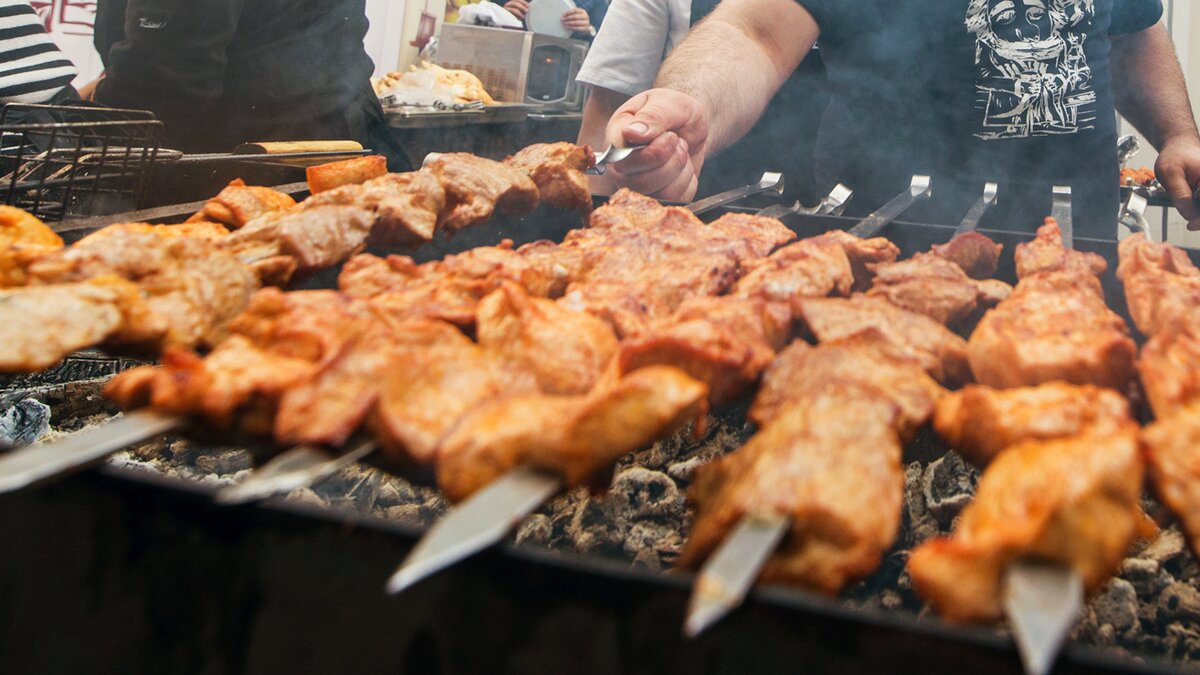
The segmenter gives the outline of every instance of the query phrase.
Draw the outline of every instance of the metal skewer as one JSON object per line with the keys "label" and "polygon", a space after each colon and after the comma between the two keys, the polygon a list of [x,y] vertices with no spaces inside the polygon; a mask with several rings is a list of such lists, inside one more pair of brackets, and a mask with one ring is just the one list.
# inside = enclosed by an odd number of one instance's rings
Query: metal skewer
{"label": "metal skewer", "polygon": [[1005,573],[1003,602],[1027,675],[1046,675],[1050,670],[1066,637],[1083,609],[1084,584],[1081,576],[1072,569],[1061,564],[1027,560],[1019,560],[1009,563]]}
{"label": "metal skewer", "polygon": [[697,576],[684,628],[687,637],[695,637],[741,604],[763,565],[774,551],[791,525],[791,518],[780,514],[756,514],[744,517],[708,560]]}
{"label": "metal skewer", "polygon": [[875,236],[887,225],[898,217],[920,199],[929,198],[932,194],[930,177],[926,175],[914,175],[911,182],[909,189],[894,198],[850,229],[849,233],[861,238],[867,238]]}
{"label": "metal skewer", "polygon": [[388,580],[386,587],[388,593],[395,594],[424,578],[442,569],[500,541],[517,524],[563,488],[562,478],[528,467],[519,467],[509,472],[451,510],[429,530],[401,565]]}
{"label": "metal skewer", "polygon": [[260,500],[314,484],[347,466],[365,457],[378,447],[376,441],[368,441],[341,455],[332,456],[323,449],[309,445],[301,445],[282,452],[254,471],[242,482],[219,491],[215,496],[216,502],[228,505]]}
{"label": "metal skewer", "polygon": [[607,164],[620,162],[635,152],[646,147],[646,145],[638,145],[626,147],[620,147],[610,144],[605,150],[594,153],[594,161],[595,167],[588,172],[597,175],[602,175],[606,170],[605,165]]}
{"label": "metal skewer", "polygon": [[792,205],[783,204],[773,205],[760,210],[755,215],[780,219],[786,216],[793,214],[826,215],[840,215],[853,194],[853,190],[839,182],[823,200],[814,207],[806,207],[796,200]]}
{"label": "metal skewer", "polygon": [[980,221],[990,207],[995,203],[998,191],[998,184],[993,182],[989,182],[985,184],[983,196],[973,205],[954,232],[954,237],[969,231],[973,231],[977,228]]}
{"label": "metal skewer", "polygon": [[1053,191],[1051,214],[1057,221],[1061,231],[1064,247],[1069,249],[1073,247],[1072,193],[1072,189],[1068,186],[1061,186],[1055,185]]}
{"label": "metal skewer", "polygon": [[1141,232],[1150,241],[1155,241],[1149,223],[1145,217],[1145,211],[1148,205],[1146,197],[1134,191],[1130,191],[1128,198],[1123,206],[1119,221],[1134,232]]}
{"label": "metal skewer", "polygon": [[777,172],[764,172],[758,182],[729,190],[695,201],[685,207],[696,215],[700,215],[704,213],[747,197],[764,192],[773,191],[782,196],[785,187],[784,174]]}
{"label": "metal skewer", "polygon": [[183,418],[143,410],[129,413],[103,424],[88,428],[54,441],[29,445],[0,456],[0,494],[30,486],[39,481],[83,467],[121,449],[182,427],[186,423]]}

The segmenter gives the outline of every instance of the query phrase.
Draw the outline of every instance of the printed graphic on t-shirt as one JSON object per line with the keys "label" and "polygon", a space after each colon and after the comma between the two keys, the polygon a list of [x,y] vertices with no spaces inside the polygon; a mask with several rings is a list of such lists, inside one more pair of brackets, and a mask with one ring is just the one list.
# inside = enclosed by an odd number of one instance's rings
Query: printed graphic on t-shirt
{"label": "printed graphic on t-shirt", "polygon": [[1095,15],[1094,0],[970,0],[966,20],[968,30],[976,36],[976,110],[979,122],[974,136],[988,140],[1072,134],[1093,128],[1096,117],[1096,96],[1084,50],[1088,30]]}

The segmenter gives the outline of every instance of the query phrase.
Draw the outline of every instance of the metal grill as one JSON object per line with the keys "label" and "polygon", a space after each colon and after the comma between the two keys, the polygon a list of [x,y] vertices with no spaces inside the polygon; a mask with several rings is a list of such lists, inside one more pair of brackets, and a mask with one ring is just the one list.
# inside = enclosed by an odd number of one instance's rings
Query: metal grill
{"label": "metal grill", "polygon": [[22,208],[47,221],[58,221],[70,216],[104,215],[138,208],[144,193],[150,169],[158,157],[163,124],[147,111],[72,106],[8,104],[0,112],[0,193],[4,203]]}

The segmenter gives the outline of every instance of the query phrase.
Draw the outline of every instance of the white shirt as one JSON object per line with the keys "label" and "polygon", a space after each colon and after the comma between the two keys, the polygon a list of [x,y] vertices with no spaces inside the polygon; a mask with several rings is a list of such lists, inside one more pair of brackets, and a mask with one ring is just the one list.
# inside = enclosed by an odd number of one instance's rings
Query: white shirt
{"label": "white shirt", "polygon": [[669,52],[682,41],[689,29],[691,0],[613,0],[576,79],[584,85],[600,87],[631,96],[651,88],[661,65]]}
{"label": "white shirt", "polygon": [[40,18],[27,0],[0,0],[0,102],[42,103],[50,100],[74,79],[77,72],[70,60],[65,57],[48,35]]}

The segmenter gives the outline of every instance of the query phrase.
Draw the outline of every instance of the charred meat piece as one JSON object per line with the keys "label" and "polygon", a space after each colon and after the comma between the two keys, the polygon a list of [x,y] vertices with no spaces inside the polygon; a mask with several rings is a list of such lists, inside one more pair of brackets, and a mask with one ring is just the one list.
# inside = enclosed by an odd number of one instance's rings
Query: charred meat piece
{"label": "charred meat piece", "polygon": [[543,394],[585,394],[595,386],[617,350],[617,340],[608,324],[588,314],[567,309],[552,300],[533,297],[517,284],[506,281],[479,302],[476,318],[476,335],[478,343],[498,360],[517,370],[533,373]]}
{"label": "charred meat piece", "polygon": [[905,310],[881,298],[855,295],[847,299],[831,298],[800,299],[798,317],[816,339],[821,342],[837,340],[873,328],[890,340],[907,354],[918,360],[929,374],[944,384],[952,385],[971,381],[971,375],[967,360],[967,343],[944,326],[926,316]]}
{"label": "charred meat piece", "polygon": [[167,344],[188,348],[215,345],[226,335],[228,322],[245,307],[250,296],[258,287],[257,280],[238,260],[217,248],[208,240],[189,237],[166,238],[137,231],[116,231],[104,237],[82,241],[41,258],[27,267],[28,284],[39,285],[78,282],[111,274],[139,285],[141,304],[136,307],[127,304],[121,328],[109,336],[108,343],[115,347],[156,352]]}
{"label": "charred meat piece", "polygon": [[993,278],[997,272],[999,257],[1004,247],[979,232],[971,231],[956,236],[945,244],[935,245],[930,249],[932,253],[954,263],[973,279],[984,280]]}
{"label": "charred meat piece", "polygon": [[580,211],[586,214],[592,210],[592,199],[588,180],[585,172],[594,165],[594,156],[590,147],[565,142],[532,144],[505,159],[504,163],[527,173],[537,186],[541,201],[563,209]]}
{"label": "charred meat piece", "polygon": [[1143,429],[1142,442],[1147,462],[1149,481],[1156,495],[1179,519],[1193,550],[1200,556],[1200,402],[1160,416],[1159,420]]}
{"label": "charred meat piece", "polygon": [[1052,382],[1033,387],[1023,387],[1001,390],[971,384],[940,399],[934,417],[934,427],[950,446],[976,465],[985,466],[1005,448],[1027,440],[1046,440],[1069,437],[1088,431],[1099,433],[1118,430],[1131,422],[1129,405],[1125,398],[1113,390],[1089,385],[1074,385],[1061,382]]}
{"label": "charred meat piece", "polygon": [[860,292],[868,290],[872,285],[874,274],[872,265],[894,262],[898,257],[900,252],[898,247],[884,237],[877,237],[869,239],[862,239],[842,230],[833,230],[822,235],[842,246],[850,262],[854,280],[853,291]]}
{"label": "charred meat piece", "polygon": [[763,382],[747,416],[761,427],[766,427],[793,402],[836,383],[852,382],[866,389],[878,389],[880,395],[896,404],[899,413],[895,423],[902,440],[907,441],[934,411],[934,406],[945,391],[922,369],[922,364],[875,328],[814,346],[801,341],[794,342],[779,354],[763,375]]}
{"label": "charred meat piece", "polygon": [[439,215],[446,205],[446,194],[440,182],[429,172],[417,171],[406,173],[387,174],[360,184],[345,185],[313,195],[302,203],[302,208],[308,209],[320,206],[350,206],[364,209],[374,214],[374,221],[368,241],[371,245],[390,246],[418,245],[433,240]]}
{"label": "charred meat piece", "polygon": [[195,214],[189,218],[187,222],[213,222],[222,224],[232,230],[239,229],[254,219],[271,212],[289,209],[295,206],[296,202],[291,196],[266,187],[248,186],[240,179],[236,179],[210,200]]}
{"label": "charred meat piece", "polygon": [[950,326],[962,325],[981,315],[984,310],[996,305],[1011,293],[1012,288],[1003,282],[995,280],[980,281],[970,278],[956,263],[933,253],[920,253],[906,260],[869,266],[875,274],[874,284],[867,294],[885,298],[899,307],[928,316],[939,323]]}
{"label": "charred meat piece", "polygon": [[1195,314],[1200,304],[1200,272],[1183,250],[1170,244],[1150,242],[1140,233],[1129,237],[1119,244],[1119,264],[1116,275],[1124,284],[1127,303],[1135,323],[1144,335],[1155,335],[1180,318]]}
{"label": "charred meat piece", "polygon": [[952,537],[930,540],[913,551],[907,568],[919,595],[934,605],[942,616],[952,621],[991,621],[1002,617],[1001,591],[1004,572],[1009,562],[1027,557],[1065,564],[1080,574],[1089,590],[1099,587],[1116,571],[1143,522],[1139,504],[1144,468],[1138,447],[1136,425],[1128,424],[1116,431],[1084,434],[1050,441],[1030,440],[1004,450],[989,466],[979,482],[974,501],[961,513]]}
{"label": "charred meat piece", "polygon": [[849,582],[870,575],[893,542],[900,524],[904,482],[901,466],[901,443],[894,426],[898,408],[876,389],[866,389],[849,384],[833,383],[784,407],[744,447],[697,469],[688,497],[695,507],[693,530],[679,560],[682,567],[698,567],[743,517],[760,512],[791,516],[791,529],[760,573],[759,581],[795,584],[834,595]]}
{"label": "charred meat piece", "polygon": [[1014,255],[1017,277],[1021,280],[1040,272],[1071,270],[1079,270],[1097,277],[1103,275],[1107,268],[1107,262],[1098,254],[1081,252],[1064,247],[1060,227],[1053,217],[1047,217],[1043,225],[1038,228],[1035,239],[1017,245]]}
{"label": "charred meat piece", "polygon": [[970,337],[968,351],[971,367],[979,383],[1001,388],[1037,384],[1058,380],[1078,384],[1094,384],[1125,392],[1133,377],[1136,347],[1123,320],[1106,306],[1099,280],[1089,270],[1069,268],[1027,276],[1020,281],[1010,297],[986,314]]}
{"label": "charred meat piece", "polygon": [[1200,399],[1200,321],[1184,321],[1180,320],[1155,334],[1146,343],[1138,360],[1137,366],[1147,399],[1156,416],[1165,417],[1175,410]]}
{"label": "charred meat piece", "polygon": [[374,220],[372,213],[362,208],[347,206],[318,206],[310,208],[271,212],[257,218],[221,241],[221,247],[248,265],[282,256],[295,260],[297,271],[304,272],[336,265],[363,249]]}
{"label": "charred meat piece", "polygon": [[427,169],[441,183],[446,195],[446,210],[442,215],[440,226],[446,229],[449,236],[465,228],[488,220],[496,210],[515,215],[527,213],[536,208],[538,201],[538,189],[534,182],[520,169],[498,162],[465,153],[447,153],[430,162]]}
{"label": "charred meat piece", "polygon": [[585,483],[608,471],[620,456],[644,447],[704,413],[705,387],[675,368],[654,365],[629,374],[619,380],[600,385],[587,394],[572,396],[524,395],[512,396],[476,407],[456,426],[437,451],[438,483],[444,494],[453,501],[462,500],[518,465],[531,466],[560,474],[569,487]]}
{"label": "charred meat piece", "polygon": [[126,320],[124,308],[130,304],[140,302],[140,292],[136,285],[116,277],[100,277],[82,282],[0,290],[0,340],[4,347],[0,352],[0,372],[10,373],[31,372],[52,366],[74,351],[94,346],[101,343],[120,329]]}
{"label": "charred meat piece", "polygon": [[619,354],[619,371],[625,374],[653,364],[675,366],[708,386],[710,404],[715,406],[728,403],[748,390],[791,336],[791,312],[785,304],[755,298],[745,299],[732,296],[690,298],[666,321],[622,342]]}

